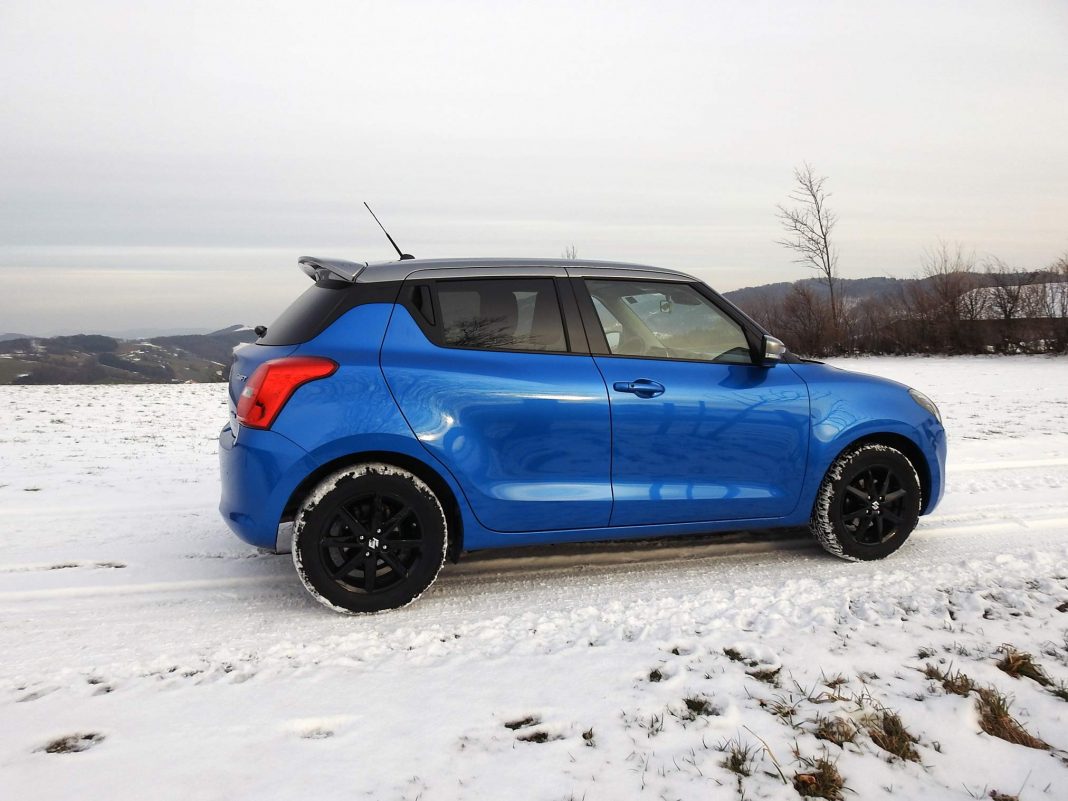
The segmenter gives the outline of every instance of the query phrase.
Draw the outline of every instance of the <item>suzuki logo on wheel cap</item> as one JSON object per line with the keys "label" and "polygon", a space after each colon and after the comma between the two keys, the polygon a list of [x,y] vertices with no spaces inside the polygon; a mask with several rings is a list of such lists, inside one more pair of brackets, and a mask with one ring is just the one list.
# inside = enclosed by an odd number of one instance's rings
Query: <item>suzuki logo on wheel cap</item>
{"label": "suzuki logo on wheel cap", "polygon": [[372,537],[368,542],[369,547],[373,549],[377,549],[379,545],[379,541],[376,537]]}

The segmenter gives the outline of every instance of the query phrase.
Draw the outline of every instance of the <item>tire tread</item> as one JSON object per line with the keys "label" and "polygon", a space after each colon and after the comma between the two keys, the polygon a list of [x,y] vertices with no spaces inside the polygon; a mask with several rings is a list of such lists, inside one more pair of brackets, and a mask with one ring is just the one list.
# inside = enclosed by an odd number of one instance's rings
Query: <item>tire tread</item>
{"label": "tire tread", "polygon": [[877,443],[867,443],[843,452],[832,464],[820,485],[809,526],[811,532],[822,547],[828,552],[839,558],[849,561],[862,561],[859,557],[846,553],[836,530],[830,514],[835,497],[835,486],[853,462],[869,454],[876,453],[893,454],[902,458],[909,467],[916,486],[920,486],[919,478],[912,463],[905,454],[895,448]]}
{"label": "tire tread", "polygon": [[[292,557],[297,574],[305,588],[318,602],[339,613],[350,615],[372,615],[403,608],[415,602],[432,586],[445,562],[448,548],[448,522],[443,508],[438,498],[428,485],[411,472],[391,464],[380,462],[368,462],[345,467],[327,476],[311,490],[300,506],[294,523]],[[309,513],[329,494],[336,489],[343,481],[368,475],[387,475],[406,480],[432,503],[440,516],[443,533],[441,552],[438,564],[429,583],[411,598],[401,604],[378,610],[353,610],[337,605],[322,595],[310,581],[302,565],[299,544]]]}

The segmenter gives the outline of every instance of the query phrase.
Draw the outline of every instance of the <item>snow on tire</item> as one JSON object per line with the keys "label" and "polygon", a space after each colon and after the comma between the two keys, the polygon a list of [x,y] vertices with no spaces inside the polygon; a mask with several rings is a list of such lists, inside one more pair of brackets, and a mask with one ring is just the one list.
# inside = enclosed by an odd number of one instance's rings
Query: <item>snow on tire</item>
{"label": "snow on tire", "polygon": [[882,559],[900,548],[917,524],[921,505],[921,486],[914,464],[900,451],[887,445],[868,443],[844,452],[831,464],[820,486],[810,523],[810,530],[825,550],[847,561]]}
{"label": "snow on tire", "polygon": [[432,584],[445,561],[447,546],[447,520],[441,503],[430,487],[417,476],[392,464],[374,462],[348,466],[324,478],[309,494],[298,511],[294,526],[292,557],[298,575],[308,592],[325,606],[346,614],[367,614],[403,607],[413,602]]}

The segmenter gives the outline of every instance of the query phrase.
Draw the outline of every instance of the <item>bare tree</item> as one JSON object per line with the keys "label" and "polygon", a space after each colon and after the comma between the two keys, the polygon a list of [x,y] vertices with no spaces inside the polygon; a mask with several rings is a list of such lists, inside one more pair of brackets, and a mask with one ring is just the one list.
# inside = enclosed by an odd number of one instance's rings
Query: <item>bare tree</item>
{"label": "bare tree", "polygon": [[989,310],[990,302],[990,292],[988,287],[980,286],[976,279],[974,287],[965,293],[960,299],[960,310],[961,320],[972,323],[986,318]]}
{"label": "bare tree", "polygon": [[990,309],[1001,322],[1003,348],[1013,353],[1018,347],[1016,336],[1020,318],[1028,317],[1030,292],[1029,285],[1036,279],[1034,274],[1015,270],[995,256],[987,262],[985,271],[992,281],[990,292]]}
{"label": "bare tree", "polygon": [[782,298],[771,292],[765,291],[759,294],[755,294],[745,301],[745,311],[766,329],[770,331],[786,331],[788,324],[784,315]]}
{"label": "bare tree", "polygon": [[789,208],[781,204],[777,207],[780,221],[787,236],[777,242],[793,251],[797,256],[794,262],[806,265],[818,272],[821,280],[828,288],[830,320],[833,335],[837,335],[841,317],[841,301],[836,292],[838,252],[831,238],[838,217],[827,206],[827,200],[830,196],[824,188],[827,177],[816,175],[811,165],[806,163],[801,167],[795,169],[795,188],[788,196],[795,205]]}
{"label": "bare tree", "polygon": [[1051,266],[1050,270],[1054,275],[1055,279],[1056,293],[1056,317],[1063,319],[1068,318],[1068,254],[1060,258]]}
{"label": "bare tree", "polygon": [[989,260],[986,265],[986,272],[991,277],[993,284],[991,288],[990,305],[992,311],[1008,325],[1023,312],[1024,295],[1023,285],[1027,282],[1027,277],[1009,267],[1006,263],[995,257]]}
{"label": "bare tree", "polygon": [[565,248],[562,254],[562,258],[569,260],[577,260],[577,250],[574,244],[568,244]]}
{"label": "bare tree", "polygon": [[1052,322],[1054,337],[1054,347],[1062,351],[1068,351],[1068,253],[1057,260],[1050,268],[1053,278],[1053,282],[1049,288],[1052,296],[1053,318]]}
{"label": "bare tree", "polygon": [[792,347],[801,353],[809,355],[823,355],[831,349],[828,332],[831,327],[829,304],[826,299],[808,283],[799,281],[794,283],[783,301],[784,328]]}
{"label": "bare tree", "polygon": [[899,333],[902,346],[906,352],[926,352],[942,344],[936,333],[935,322],[938,316],[938,301],[924,282],[914,281],[906,286],[903,292],[903,304],[904,310],[903,321]]}
{"label": "bare tree", "polygon": [[959,242],[951,247],[945,240],[940,242],[925,254],[922,266],[926,292],[930,295],[928,306],[932,323],[940,329],[940,340],[959,349],[966,347],[967,332],[961,322],[976,313],[976,294],[983,296],[983,291],[973,292],[978,285],[974,275],[975,258],[973,254],[966,254]]}
{"label": "bare tree", "polygon": [[858,302],[853,310],[855,319],[851,324],[853,348],[863,353],[901,352],[901,346],[895,325],[901,313],[893,299],[868,297]]}

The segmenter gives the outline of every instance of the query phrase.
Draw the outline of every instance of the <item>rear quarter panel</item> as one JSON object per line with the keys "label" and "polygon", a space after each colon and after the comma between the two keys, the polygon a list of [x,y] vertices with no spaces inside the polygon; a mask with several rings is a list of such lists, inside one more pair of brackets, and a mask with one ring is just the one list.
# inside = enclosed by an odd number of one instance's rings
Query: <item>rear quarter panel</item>
{"label": "rear quarter panel", "polygon": [[276,491],[289,497],[314,468],[355,454],[381,452],[402,454],[426,464],[446,482],[456,499],[463,517],[465,542],[477,539],[481,528],[473,518],[466,498],[451,473],[441,464],[428,455],[401,414],[385,381],[380,365],[380,351],[385,331],[393,309],[392,304],[368,304],[351,309],[315,338],[299,346],[295,354],[331,358],[339,364],[338,370],[329,378],[309,383],[299,388],[280,413],[271,429],[306,450],[312,469]]}
{"label": "rear quarter panel", "polygon": [[412,431],[400,413],[384,380],[379,363],[381,343],[392,309],[392,304],[369,304],[353,308],[315,338],[299,346],[295,355],[324,356],[338,362],[339,369],[327,379],[311,382],[299,388],[280,413],[272,429],[304,448],[315,461],[321,464],[351,453],[373,450],[396,450],[413,455],[422,453]]}

